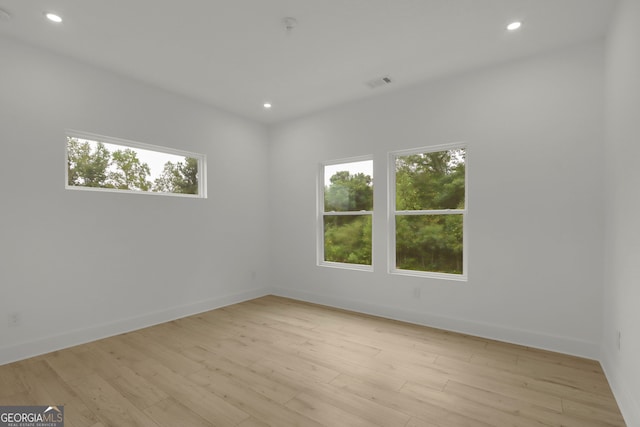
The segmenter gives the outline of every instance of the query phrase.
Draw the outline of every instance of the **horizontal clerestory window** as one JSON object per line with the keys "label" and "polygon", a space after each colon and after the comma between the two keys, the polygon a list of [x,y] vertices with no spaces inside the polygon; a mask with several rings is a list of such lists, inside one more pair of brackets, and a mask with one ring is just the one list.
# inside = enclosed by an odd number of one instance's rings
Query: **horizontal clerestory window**
{"label": "horizontal clerestory window", "polygon": [[201,198],[206,198],[206,155],[164,147],[75,131],[68,131],[66,141],[66,162],[65,185],[66,189],[105,191],[168,195]]}

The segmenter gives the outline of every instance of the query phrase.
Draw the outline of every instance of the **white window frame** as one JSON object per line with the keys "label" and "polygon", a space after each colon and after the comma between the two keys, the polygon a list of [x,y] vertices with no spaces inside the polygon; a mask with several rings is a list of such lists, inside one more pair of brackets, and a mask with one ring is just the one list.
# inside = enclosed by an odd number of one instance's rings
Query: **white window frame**
{"label": "white window frame", "polygon": [[[468,198],[468,179],[469,173],[468,146],[465,142],[444,144],[390,152],[388,158],[388,258],[388,272],[392,274],[428,278],[464,281],[468,281],[468,234],[467,230]],[[426,210],[396,211],[396,158],[414,154],[435,152],[452,150],[453,149],[465,149],[465,209]],[[446,215],[449,214],[461,214],[463,219],[463,251],[462,274],[457,274],[437,272],[431,272],[401,269],[396,268],[396,216],[403,215]]]}
{"label": "white window frame", "polygon": [[[372,230],[371,246],[372,254],[371,265],[356,264],[325,261],[324,256],[324,216],[354,216],[371,215],[372,229],[375,230],[373,210],[369,211],[326,212],[324,212],[324,186],[325,178],[324,174],[326,166],[363,161],[373,161],[373,155],[361,156],[323,162],[319,166],[317,184],[317,216],[316,220],[317,228],[317,266],[373,272],[374,268],[374,258],[373,254],[374,246],[374,234]],[[373,164],[374,176],[371,178],[375,179],[375,164]],[[375,195],[374,197],[374,205],[375,203]]]}
{"label": "white window frame", "polygon": [[[206,161],[206,155],[182,150],[118,138],[95,134],[87,132],[68,129],[67,128],[64,149],[65,158],[64,163],[65,175],[64,173],[65,185],[65,189],[72,190],[123,193],[194,198],[207,198]],[[193,194],[163,192],[141,191],[111,188],[91,187],[68,185],[68,170],[67,166],[68,156],[68,145],[67,138],[75,138],[118,145],[127,148],[135,148],[173,155],[188,157],[197,159],[198,163],[198,194]]]}

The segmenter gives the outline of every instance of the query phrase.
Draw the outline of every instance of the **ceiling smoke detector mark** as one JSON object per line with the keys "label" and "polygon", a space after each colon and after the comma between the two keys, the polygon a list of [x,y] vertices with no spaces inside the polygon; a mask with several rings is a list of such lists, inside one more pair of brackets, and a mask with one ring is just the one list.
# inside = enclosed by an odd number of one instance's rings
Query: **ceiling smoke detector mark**
{"label": "ceiling smoke detector mark", "polygon": [[291,34],[294,28],[298,25],[298,21],[295,18],[291,17],[284,17],[282,21],[283,25],[287,34]]}
{"label": "ceiling smoke detector mark", "polygon": [[11,20],[11,16],[7,11],[0,9],[0,22],[6,22],[10,20]]}
{"label": "ceiling smoke detector mark", "polygon": [[372,89],[373,89],[390,84],[392,81],[390,77],[389,76],[385,76],[383,77],[377,78],[373,80],[366,82],[367,86],[368,86]]}

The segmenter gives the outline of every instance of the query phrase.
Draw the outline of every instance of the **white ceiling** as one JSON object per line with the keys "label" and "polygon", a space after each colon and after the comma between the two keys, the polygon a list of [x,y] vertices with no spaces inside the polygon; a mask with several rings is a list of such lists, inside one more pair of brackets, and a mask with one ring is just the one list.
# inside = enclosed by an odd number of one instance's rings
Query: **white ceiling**
{"label": "white ceiling", "polygon": [[[11,14],[12,20],[0,22],[1,34],[65,54],[265,123],[277,122],[348,101],[382,93],[446,74],[509,60],[601,37],[605,34],[615,1],[611,0],[179,0],[0,0],[0,8]],[[364,82],[387,75],[394,79],[392,84],[372,90]],[[49,23],[43,16],[44,11],[53,11],[65,18],[62,24]],[[523,20],[523,27],[515,33],[506,32],[505,26],[513,20]],[[297,26],[288,34],[281,20],[289,16],[299,21]],[[268,112],[261,107],[266,100],[275,106]]]}

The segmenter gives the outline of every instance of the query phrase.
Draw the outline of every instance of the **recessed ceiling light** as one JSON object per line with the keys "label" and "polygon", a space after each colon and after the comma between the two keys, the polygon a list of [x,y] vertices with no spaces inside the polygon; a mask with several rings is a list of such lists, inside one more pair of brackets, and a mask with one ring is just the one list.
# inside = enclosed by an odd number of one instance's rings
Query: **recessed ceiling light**
{"label": "recessed ceiling light", "polygon": [[269,109],[272,108],[272,104],[267,102],[268,103],[264,103],[263,106],[265,109]]}
{"label": "recessed ceiling light", "polygon": [[506,27],[508,29],[506,30],[512,31],[516,30],[520,28],[522,24],[520,21],[516,21],[511,23]]}
{"label": "recessed ceiling light", "polygon": [[46,12],[45,15],[46,18],[51,21],[55,23],[60,23],[62,22],[62,18],[58,15],[54,13],[48,12]]}

